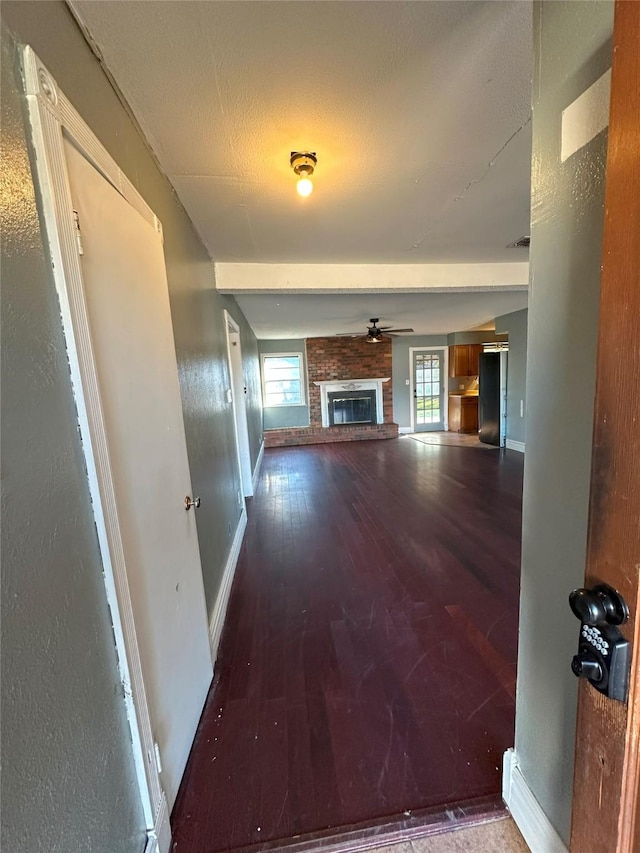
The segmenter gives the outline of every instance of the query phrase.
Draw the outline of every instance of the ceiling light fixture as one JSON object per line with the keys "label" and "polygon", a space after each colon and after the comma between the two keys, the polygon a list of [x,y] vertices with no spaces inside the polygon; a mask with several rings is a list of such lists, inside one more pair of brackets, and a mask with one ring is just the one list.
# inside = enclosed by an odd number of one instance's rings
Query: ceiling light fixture
{"label": "ceiling light fixture", "polygon": [[382,336],[382,332],[377,326],[378,318],[373,318],[369,321],[373,324],[368,330],[366,341],[370,343],[375,343],[382,342],[383,338]]}
{"label": "ceiling light fixture", "polygon": [[290,163],[294,172],[299,178],[297,185],[297,191],[300,196],[307,197],[311,194],[314,185],[310,179],[314,172],[315,167],[317,163],[317,155],[313,152],[291,152]]}

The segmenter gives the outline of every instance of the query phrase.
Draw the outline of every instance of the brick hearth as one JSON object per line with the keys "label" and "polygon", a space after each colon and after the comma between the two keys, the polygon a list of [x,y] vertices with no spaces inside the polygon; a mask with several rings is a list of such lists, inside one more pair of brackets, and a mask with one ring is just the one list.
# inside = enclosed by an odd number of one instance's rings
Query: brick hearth
{"label": "brick hearth", "polygon": [[398,434],[397,423],[385,424],[327,427],[305,427],[285,429],[269,430],[264,433],[266,448],[310,444],[377,439],[397,438]]}
{"label": "brick hearth", "polygon": [[398,434],[398,427],[393,422],[392,378],[383,384],[383,424],[352,425],[322,428],[322,422],[320,389],[314,382],[347,380],[355,378],[370,379],[392,376],[392,347],[390,339],[384,339],[376,344],[367,343],[363,338],[330,338],[307,338],[306,345],[308,376],[308,394],[310,414],[310,426],[265,431],[265,447],[270,447],[359,440],[395,438]]}

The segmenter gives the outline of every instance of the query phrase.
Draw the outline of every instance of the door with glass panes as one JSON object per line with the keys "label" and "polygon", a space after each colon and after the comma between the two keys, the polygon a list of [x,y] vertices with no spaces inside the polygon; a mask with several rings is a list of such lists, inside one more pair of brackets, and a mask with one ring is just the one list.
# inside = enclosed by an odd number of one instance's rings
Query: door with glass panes
{"label": "door with glass panes", "polygon": [[444,430],[445,426],[444,361],[444,350],[419,350],[413,351],[412,358],[413,392],[413,423],[415,432]]}

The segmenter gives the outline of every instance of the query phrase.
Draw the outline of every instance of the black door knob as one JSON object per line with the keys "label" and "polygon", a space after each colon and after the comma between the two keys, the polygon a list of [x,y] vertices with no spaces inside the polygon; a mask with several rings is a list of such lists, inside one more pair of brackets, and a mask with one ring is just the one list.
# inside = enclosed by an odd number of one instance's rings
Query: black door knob
{"label": "black door knob", "polygon": [[587,652],[581,652],[573,657],[571,667],[575,675],[579,677],[584,677],[594,682],[600,682],[603,678],[603,670],[599,661]]}
{"label": "black door knob", "polygon": [[582,588],[572,591],[569,597],[570,606],[574,614],[585,625],[594,626],[607,623],[614,625],[621,625],[628,617],[628,608],[622,596],[614,589],[605,584],[598,584],[591,590]]}
{"label": "black door knob", "polygon": [[581,588],[572,591],[569,597],[570,606],[573,612],[582,623],[591,626],[597,625],[606,621],[607,611],[602,597],[592,590]]}

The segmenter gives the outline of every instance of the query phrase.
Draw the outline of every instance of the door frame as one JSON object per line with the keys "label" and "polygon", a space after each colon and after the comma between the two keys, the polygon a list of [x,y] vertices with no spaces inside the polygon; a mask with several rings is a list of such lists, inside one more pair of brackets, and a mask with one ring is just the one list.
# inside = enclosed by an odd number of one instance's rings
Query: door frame
{"label": "door frame", "polygon": [[[251,464],[250,449],[244,392],[243,375],[238,376],[238,372],[234,367],[232,354],[234,343],[237,343],[240,365],[242,361],[242,356],[239,324],[234,319],[226,309],[224,311],[228,369],[231,387],[229,391],[232,408],[236,449],[238,466],[238,473],[244,497],[250,497],[254,494]],[[244,509],[244,502],[240,494],[239,499],[240,506]],[[237,336],[237,341],[233,341],[231,336]],[[240,411],[240,406],[244,406],[244,412]]]}
{"label": "door frame", "polygon": [[448,431],[448,387],[447,387],[449,363],[449,347],[446,345],[439,345],[435,346],[423,346],[409,347],[409,376],[410,380],[409,387],[410,423],[412,433],[415,432],[415,415],[413,403],[415,387],[415,378],[413,364],[413,357],[415,352],[436,351],[441,351],[444,353],[443,358],[443,415],[444,431]]}
{"label": "door frame", "polygon": [[500,350],[500,447],[506,447],[507,425],[507,420],[508,416],[507,411],[508,379],[508,359],[509,349],[507,345]]}
{"label": "door frame", "polygon": [[160,771],[135,626],[115,497],[114,481],[109,456],[106,427],[94,357],[81,266],[81,242],[74,215],[70,184],[63,145],[64,134],[99,172],[142,217],[152,225],[162,241],[162,224],[62,92],[49,72],[29,45],[21,49],[26,101],[30,123],[34,179],[40,193],[44,228],[56,290],[58,297],[92,505],[99,543],[107,601],[111,617],[126,713],[130,730],[134,765],[147,833],[146,853],[164,853],[169,849],[171,838],[167,800],[159,776]]}

